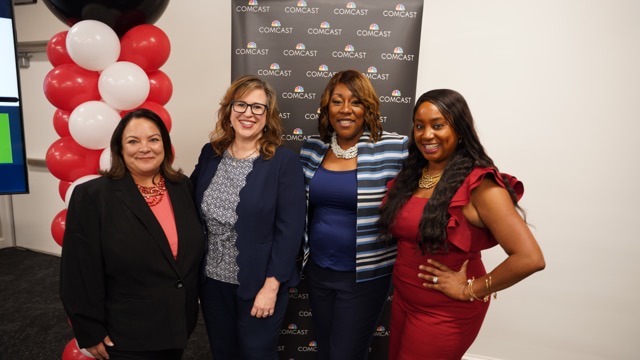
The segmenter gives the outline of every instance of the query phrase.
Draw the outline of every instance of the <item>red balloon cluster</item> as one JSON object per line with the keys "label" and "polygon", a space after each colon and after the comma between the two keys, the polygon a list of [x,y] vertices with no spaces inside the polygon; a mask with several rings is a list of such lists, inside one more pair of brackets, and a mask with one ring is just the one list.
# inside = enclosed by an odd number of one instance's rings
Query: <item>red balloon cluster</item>
{"label": "red balloon cluster", "polygon": [[[52,175],[59,179],[59,194],[67,206],[74,186],[99,176],[99,170],[110,168],[110,151],[109,144],[112,133],[123,115],[134,109],[147,108],[157,113],[171,131],[172,119],[165,106],[172,97],[173,87],[170,78],[160,69],[168,60],[171,48],[169,38],[160,28],[149,24],[134,26],[119,38],[111,27],[97,20],[84,20],[74,24],[71,29],[54,35],[48,42],[46,52],[53,69],[46,76],[43,83],[43,91],[48,101],[56,107],[53,117],[53,127],[60,138],[50,145],[45,157],[46,164]],[[62,246],[67,208],[56,214],[51,224],[51,232],[55,242]]]}

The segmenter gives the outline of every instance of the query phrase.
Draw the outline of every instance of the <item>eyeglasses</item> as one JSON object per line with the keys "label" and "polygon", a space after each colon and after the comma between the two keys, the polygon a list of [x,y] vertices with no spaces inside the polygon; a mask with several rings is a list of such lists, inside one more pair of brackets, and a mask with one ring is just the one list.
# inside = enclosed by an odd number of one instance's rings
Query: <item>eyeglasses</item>
{"label": "eyeglasses", "polygon": [[265,113],[268,107],[267,105],[259,103],[248,104],[248,103],[241,101],[234,101],[232,104],[232,109],[236,112],[241,113],[245,113],[248,106],[251,110],[252,114],[257,115],[261,115]]}

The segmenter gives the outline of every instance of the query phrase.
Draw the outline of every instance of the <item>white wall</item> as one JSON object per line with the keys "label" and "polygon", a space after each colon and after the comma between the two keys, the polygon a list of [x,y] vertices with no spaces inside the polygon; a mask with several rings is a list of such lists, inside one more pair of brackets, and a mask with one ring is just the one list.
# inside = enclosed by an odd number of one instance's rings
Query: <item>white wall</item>
{"label": "white wall", "polygon": [[[640,124],[635,106],[640,90],[640,2],[633,0],[544,0],[521,2],[501,1],[425,0],[417,94],[433,88],[452,88],[462,92],[471,106],[483,143],[501,169],[517,176],[525,182],[526,192],[522,203],[547,259],[548,269],[501,293],[490,310],[482,330],[470,353],[501,359],[518,360],[560,359],[569,360],[633,359],[640,357],[640,347],[633,322],[640,319],[640,307],[635,303],[640,291],[636,280],[640,273],[638,220],[640,192],[634,183],[639,174],[635,136],[640,133]],[[171,134],[177,151],[177,164],[189,174],[213,124],[216,105],[230,81],[230,5],[228,1],[194,0],[172,2],[157,24],[173,41],[169,62],[162,68],[174,82],[174,96],[167,106],[175,123]],[[57,254],[60,249],[51,238],[49,227],[54,215],[65,205],[57,194],[57,179],[43,171],[30,171],[31,194],[13,196],[17,245]],[[42,94],[42,80],[51,67],[44,56],[21,73],[29,158],[43,158],[48,147],[57,137],[51,124],[54,109]],[[40,3],[16,7],[19,41],[47,40],[57,32],[68,29]],[[490,268],[505,257],[499,248],[484,254]]]}

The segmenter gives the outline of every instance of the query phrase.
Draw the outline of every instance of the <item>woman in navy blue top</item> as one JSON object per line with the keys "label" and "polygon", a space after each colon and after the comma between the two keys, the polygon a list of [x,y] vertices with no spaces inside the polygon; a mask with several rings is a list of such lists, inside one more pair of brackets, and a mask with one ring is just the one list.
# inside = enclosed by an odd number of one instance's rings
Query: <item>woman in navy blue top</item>
{"label": "woman in navy blue top", "polygon": [[379,100],[369,80],[360,71],[346,70],[335,74],[325,89],[321,99],[319,123],[319,135],[310,136],[303,144],[300,156],[303,164],[308,201],[307,231],[309,259],[305,269],[308,282],[313,321],[320,359],[366,359],[372,337],[388,295],[392,269],[396,254],[396,244],[379,241],[377,223],[381,201],[386,193],[386,185],[400,170],[402,161],[407,155],[408,137],[383,131],[380,123]]}

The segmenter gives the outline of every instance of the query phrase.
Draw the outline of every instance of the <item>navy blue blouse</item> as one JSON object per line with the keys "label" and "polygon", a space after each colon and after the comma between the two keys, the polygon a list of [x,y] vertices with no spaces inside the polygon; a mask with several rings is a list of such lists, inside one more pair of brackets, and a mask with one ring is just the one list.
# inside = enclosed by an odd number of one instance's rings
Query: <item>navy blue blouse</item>
{"label": "navy blue blouse", "polygon": [[320,166],[310,183],[309,190],[309,205],[313,208],[311,212],[314,216],[310,220],[309,237],[310,255],[312,260],[321,267],[339,271],[355,271],[357,202],[357,185],[356,170],[344,171],[332,171]]}

